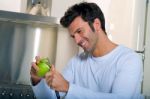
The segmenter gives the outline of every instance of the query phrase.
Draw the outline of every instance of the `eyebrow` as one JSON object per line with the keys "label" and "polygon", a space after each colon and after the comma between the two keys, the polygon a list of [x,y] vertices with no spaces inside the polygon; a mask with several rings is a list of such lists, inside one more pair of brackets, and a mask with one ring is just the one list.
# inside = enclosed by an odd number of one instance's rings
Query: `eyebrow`
{"label": "eyebrow", "polygon": [[82,27],[80,27],[76,29],[73,33],[73,35],[71,32],[70,36],[73,38],[74,38],[74,34],[78,32],[80,30],[82,30]]}
{"label": "eyebrow", "polygon": [[80,27],[73,32],[75,33],[80,30],[81,30],[81,27]]}
{"label": "eyebrow", "polygon": [[73,38],[74,38],[74,34],[76,34],[77,32],[77,31],[81,30],[81,27],[77,29],[73,32],[73,34],[69,35]]}

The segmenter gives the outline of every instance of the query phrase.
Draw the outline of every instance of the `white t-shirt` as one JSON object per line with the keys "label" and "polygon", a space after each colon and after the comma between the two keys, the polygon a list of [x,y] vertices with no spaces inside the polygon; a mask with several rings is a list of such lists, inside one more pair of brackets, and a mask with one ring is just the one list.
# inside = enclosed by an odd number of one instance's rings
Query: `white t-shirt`
{"label": "white t-shirt", "polygon": [[[140,92],[141,92],[141,85],[143,74],[143,70],[142,59],[132,50],[121,45],[119,45],[113,50],[109,53],[101,57],[94,57],[90,55],[89,54],[87,58],[81,58],[81,54],[77,55],[70,60],[70,61],[64,70],[63,73],[64,78],[68,81],[69,81],[69,89],[65,97],[65,99],[139,99],[143,98]],[[43,95],[46,99],[56,99],[56,97],[55,92],[48,87],[44,80],[42,80],[39,84],[33,87],[34,92],[37,98],[41,98],[42,99]],[[64,93],[60,93],[61,96]],[[43,90],[42,92],[41,94],[41,90]]]}

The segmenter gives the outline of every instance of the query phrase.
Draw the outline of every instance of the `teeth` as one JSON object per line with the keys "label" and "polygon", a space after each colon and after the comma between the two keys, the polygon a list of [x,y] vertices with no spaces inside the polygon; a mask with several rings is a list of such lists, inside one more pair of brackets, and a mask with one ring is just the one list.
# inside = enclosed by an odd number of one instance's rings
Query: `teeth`
{"label": "teeth", "polygon": [[86,42],[84,42],[83,41],[82,46],[85,46]]}

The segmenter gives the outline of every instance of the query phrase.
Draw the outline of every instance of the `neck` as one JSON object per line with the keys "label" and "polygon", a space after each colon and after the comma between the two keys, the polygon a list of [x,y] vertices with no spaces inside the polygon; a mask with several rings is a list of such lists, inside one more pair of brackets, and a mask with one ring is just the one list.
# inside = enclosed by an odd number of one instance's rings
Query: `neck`
{"label": "neck", "polygon": [[98,43],[97,41],[96,47],[93,52],[92,55],[95,57],[100,57],[105,55],[112,51],[112,50],[118,45],[114,43],[108,39],[107,35],[103,34],[105,33],[100,33],[99,36]]}

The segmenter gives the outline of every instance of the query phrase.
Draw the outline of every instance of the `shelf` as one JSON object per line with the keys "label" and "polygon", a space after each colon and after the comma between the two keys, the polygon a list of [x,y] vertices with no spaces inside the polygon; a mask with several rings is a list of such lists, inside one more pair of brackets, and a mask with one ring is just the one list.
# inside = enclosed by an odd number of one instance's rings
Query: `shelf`
{"label": "shelf", "polygon": [[5,11],[0,10],[0,21],[7,21],[19,23],[32,24],[39,24],[46,25],[55,26],[59,25],[59,20],[58,19],[54,17],[42,16],[33,15],[22,13],[13,12]]}

